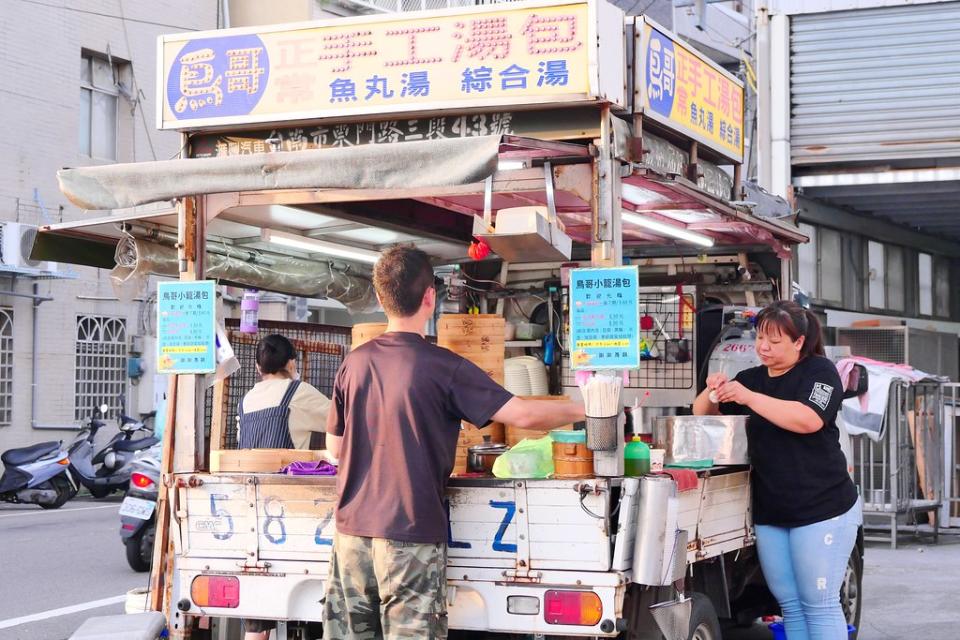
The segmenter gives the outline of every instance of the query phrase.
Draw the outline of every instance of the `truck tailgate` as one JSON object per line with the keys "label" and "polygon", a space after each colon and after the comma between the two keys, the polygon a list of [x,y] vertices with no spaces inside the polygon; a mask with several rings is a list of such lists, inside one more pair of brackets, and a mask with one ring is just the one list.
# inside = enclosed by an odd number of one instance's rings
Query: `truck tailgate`
{"label": "truck tailgate", "polygon": [[[483,480],[453,480],[447,494],[450,515],[449,562],[450,567],[499,568],[513,570],[559,570],[608,571],[612,562],[609,526],[610,484],[608,480]],[[328,562],[334,534],[335,478],[291,477],[273,474],[213,474],[193,477],[179,492],[178,516],[181,524],[182,554],[185,558],[231,558],[251,568],[269,561]],[[584,482],[591,490],[581,497],[577,489]],[[570,554],[570,545],[576,542],[577,552]]]}

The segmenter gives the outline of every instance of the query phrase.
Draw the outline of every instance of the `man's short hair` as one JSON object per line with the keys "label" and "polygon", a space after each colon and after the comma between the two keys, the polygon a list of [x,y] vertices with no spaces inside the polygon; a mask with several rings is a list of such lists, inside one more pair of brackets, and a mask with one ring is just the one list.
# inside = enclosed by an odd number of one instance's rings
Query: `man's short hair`
{"label": "man's short hair", "polygon": [[408,245],[398,245],[384,251],[374,267],[373,280],[375,289],[386,314],[398,317],[410,317],[419,311],[426,290],[434,285],[434,273],[428,256],[425,252]]}

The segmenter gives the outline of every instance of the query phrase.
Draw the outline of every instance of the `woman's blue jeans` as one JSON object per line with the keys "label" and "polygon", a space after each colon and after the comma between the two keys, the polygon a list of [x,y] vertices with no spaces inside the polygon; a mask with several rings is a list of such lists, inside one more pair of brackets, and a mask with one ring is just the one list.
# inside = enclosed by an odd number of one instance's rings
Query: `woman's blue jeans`
{"label": "woman's blue jeans", "polygon": [[779,603],[783,614],[785,632],[788,640],[847,640],[847,626],[840,603],[839,595],[848,560],[854,546],[863,515],[859,500],[846,514],[802,527],[788,528],[765,525],[756,525],[757,547],[762,568],[768,587]]}

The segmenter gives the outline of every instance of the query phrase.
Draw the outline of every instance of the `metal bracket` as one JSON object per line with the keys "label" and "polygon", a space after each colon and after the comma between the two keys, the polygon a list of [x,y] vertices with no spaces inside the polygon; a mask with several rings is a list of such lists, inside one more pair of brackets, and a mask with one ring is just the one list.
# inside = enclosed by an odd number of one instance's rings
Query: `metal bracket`
{"label": "metal bracket", "polygon": [[529,514],[528,510],[527,487],[525,482],[521,481],[515,483],[515,502],[516,506],[515,525],[517,533],[516,578],[530,578],[530,572]]}
{"label": "metal bracket", "polygon": [[493,186],[493,176],[491,175],[484,181],[484,207],[483,220],[488,229],[488,231],[492,224],[492,208]]}
{"label": "metal bracket", "polygon": [[548,221],[552,224],[557,224],[557,216],[555,194],[555,188],[554,177],[551,163],[548,161],[543,164],[546,198],[548,213]]}
{"label": "metal bracket", "polygon": [[531,572],[515,570],[506,570],[503,572],[504,582],[518,583],[537,584],[542,582],[543,577],[542,572],[536,571]]}

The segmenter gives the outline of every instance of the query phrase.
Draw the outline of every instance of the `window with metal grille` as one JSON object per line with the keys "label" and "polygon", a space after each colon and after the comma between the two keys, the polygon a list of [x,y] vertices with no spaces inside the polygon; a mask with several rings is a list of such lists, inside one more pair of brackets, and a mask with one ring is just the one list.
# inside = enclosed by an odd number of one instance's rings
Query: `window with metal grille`
{"label": "window with metal grille", "polygon": [[75,420],[88,420],[102,403],[113,409],[118,409],[126,393],[126,359],[127,355],[126,324],[124,319],[101,316],[79,316],[77,320],[75,380]]}
{"label": "window with metal grille", "polygon": [[10,426],[12,422],[13,394],[13,310],[9,308],[0,308],[0,427]]}

